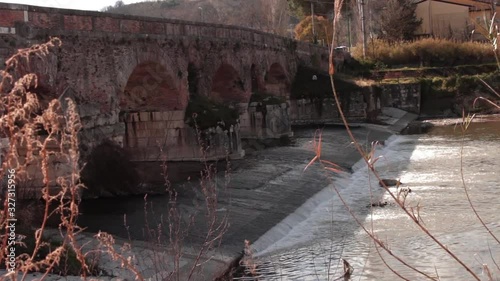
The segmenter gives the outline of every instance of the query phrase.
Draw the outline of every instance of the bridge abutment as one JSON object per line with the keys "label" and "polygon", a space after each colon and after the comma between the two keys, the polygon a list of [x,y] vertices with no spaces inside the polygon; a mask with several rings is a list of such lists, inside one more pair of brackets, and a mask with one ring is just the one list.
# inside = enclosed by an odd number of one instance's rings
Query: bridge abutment
{"label": "bridge abutment", "polygon": [[227,157],[234,157],[238,158],[242,157],[244,152],[242,151],[238,124],[231,126],[227,131],[219,127],[215,127],[202,130],[196,130],[185,123],[185,111],[156,111],[154,112],[131,112],[123,114],[122,120],[125,124],[125,140],[123,146],[130,154],[131,160],[136,162],[175,161],[189,161],[212,160],[223,159]]}

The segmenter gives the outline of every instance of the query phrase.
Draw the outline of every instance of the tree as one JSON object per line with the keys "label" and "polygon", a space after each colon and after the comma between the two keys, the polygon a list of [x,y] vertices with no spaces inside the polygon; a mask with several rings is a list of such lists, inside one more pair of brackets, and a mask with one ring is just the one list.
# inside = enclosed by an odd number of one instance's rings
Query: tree
{"label": "tree", "polygon": [[416,14],[416,4],[411,0],[387,0],[383,5],[374,8],[380,10],[378,17],[374,20],[377,25],[374,31],[378,28],[380,38],[390,41],[410,40],[414,38],[415,31],[420,25],[422,21],[421,19],[417,19]]}
{"label": "tree", "polygon": [[[320,16],[314,16],[315,24],[315,28],[316,40],[323,40],[324,42],[329,44],[332,40],[332,36],[333,32],[332,22],[324,17]],[[310,42],[312,43],[315,41],[313,36],[312,29],[312,16],[306,16],[295,28],[295,37],[297,40]]]}
{"label": "tree", "polygon": [[114,7],[115,8],[119,8],[125,5],[123,1],[121,0],[119,0],[115,2]]}
{"label": "tree", "polygon": [[286,0],[259,0],[251,1],[245,0],[238,7],[239,10],[245,12],[236,17],[235,18],[234,13],[225,15],[224,16],[226,24],[232,24],[241,26],[245,26],[263,31],[286,36],[289,22],[290,20],[290,13],[288,9],[288,5]]}

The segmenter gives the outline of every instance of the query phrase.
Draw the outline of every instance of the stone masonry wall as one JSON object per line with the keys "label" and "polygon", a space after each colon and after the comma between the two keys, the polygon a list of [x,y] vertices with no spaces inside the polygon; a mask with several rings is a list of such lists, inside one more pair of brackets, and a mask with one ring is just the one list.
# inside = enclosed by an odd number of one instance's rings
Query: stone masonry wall
{"label": "stone masonry wall", "polygon": [[[229,155],[233,157],[240,157],[243,153],[239,139],[237,127],[234,127],[228,131],[224,131],[219,128],[214,128],[206,130],[198,136],[196,130],[186,125],[184,121],[184,111],[165,111],[161,112],[150,112],[128,113],[124,115],[121,119],[125,123],[126,131],[124,143],[124,148],[131,153],[131,161],[195,161],[201,159],[217,159],[224,158]],[[209,147],[203,154],[202,147],[199,141],[199,136]]]}
{"label": "stone masonry wall", "polygon": [[289,116],[289,107],[287,103],[283,103],[278,105],[259,105],[256,103],[251,103],[247,110],[242,114],[240,116],[240,129],[242,138],[255,138],[259,139],[270,138],[279,138],[283,136],[290,136],[293,134]]}
{"label": "stone masonry wall", "polygon": [[[341,122],[341,120],[335,100],[333,98],[329,98],[318,101],[313,101],[306,99],[294,100],[290,101],[290,116],[293,124],[321,123],[324,122]],[[341,100],[341,105],[344,111],[344,114],[352,120],[363,120],[366,116],[366,105],[363,94],[359,92],[354,92],[347,95],[342,95]]]}
{"label": "stone masonry wall", "polygon": [[420,113],[421,95],[421,90],[420,83],[408,83],[406,84],[399,84],[381,85],[382,91],[381,99],[381,103],[383,106],[392,107],[398,108],[406,111],[418,114]]}
{"label": "stone masonry wall", "polygon": [[[417,83],[413,84],[380,85],[380,92],[373,90],[375,88],[365,87],[362,92],[354,92],[341,95],[340,98],[345,115],[352,120],[364,120],[368,119],[374,121],[380,112],[382,107],[392,107],[419,114],[420,112],[420,102],[421,98],[420,91],[420,84]],[[321,123],[326,121],[335,122],[341,122],[340,116],[334,98],[318,101],[314,101],[303,99],[290,101],[290,117],[293,124]]]}

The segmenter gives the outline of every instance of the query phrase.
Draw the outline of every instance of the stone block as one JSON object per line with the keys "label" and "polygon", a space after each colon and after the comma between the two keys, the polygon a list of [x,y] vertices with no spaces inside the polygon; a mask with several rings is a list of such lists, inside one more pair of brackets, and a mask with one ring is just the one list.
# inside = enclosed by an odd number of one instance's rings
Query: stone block
{"label": "stone block", "polygon": [[97,105],[95,104],[79,104],[78,107],[79,114],[81,118],[90,116],[94,116],[100,114],[100,111]]}
{"label": "stone block", "polygon": [[159,137],[165,137],[166,135],[165,129],[156,129],[155,132],[154,136]]}
{"label": "stone block", "polygon": [[159,147],[164,143],[163,138],[159,137],[149,137],[148,140],[148,147]]}
{"label": "stone block", "polygon": [[136,123],[131,123],[127,125],[130,126],[134,128],[136,130],[144,130],[148,129],[148,125],[147,127],[148,122],[134,122]]}
{"label": "stone block", "polygon": [[186,126],[185,122],[182,120],[174,120],[166,123],[166,127],[171,129],[180,128],[185,128]]}
{"label": "stone block", "polygon": [[160,112],[161,116],[161,120],[166,121],[171,119],[171,115],[170,111],[162,111],[164,112]]}
{"label": "stone block", "polygon": [[127,122],[139,122],[139,114],[137,113],[129,113],[127,116]]}
{"label": "stone block", "polygon": [[138,138],[134,139],[136,140],[137,147],[141,148],[143,147],[147,147],[148,145],[148,138]]}
{"label": "stone block", "polygon": [[143,123],[146,125],[146,129],[149,130],[154,130],[158,129],[158,122],[150,121],[146,122]]}
{"label": "stone block", "polygon": [[168,111],[170,119],[166,119],[168,120],[173,121],[184,121],[185,111],[179,110],[175,111]]}
{"label": "stone block", "polygon": [[163,120],[163,116],[162,112],[152,112],[152,121],[161,121]]}
{"label": "stone block", "polygon": [[134,131],[128,131],[128,134],[127,134],[129,138],[138,138],[147,137],[148,133],[148,131],[146,130],[141,130],[137,129]]}
{"label": "stone block", "polygon": [[171,121],[160,121],[162,122],[158,122],[158,127],[156,128],[163,130],[167,129],[171,127],[171,124],[170,126]]}
{"label": "stone block", "polygon": [[150,118],[150,113],[148,112],[139,112],[139,120],[140,122],[144,122],[151,121]]}

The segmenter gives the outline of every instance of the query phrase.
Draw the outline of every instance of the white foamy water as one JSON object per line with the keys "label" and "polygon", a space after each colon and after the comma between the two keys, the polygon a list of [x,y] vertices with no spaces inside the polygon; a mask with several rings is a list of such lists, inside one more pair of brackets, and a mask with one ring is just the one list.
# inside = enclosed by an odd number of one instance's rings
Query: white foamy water
{"label": "white foamy water", "polygon": [[[380,158],[375,165],[383,178],[400,178],[403,186],[412,190],[407,199],[407,205],[420,214],[424,225],[482,279],[487,280],[483,268],[486,263],[496,279],[500,278],[500,271],[492,261],[492,256],[500,265],[500,246],[487,233],[472,212],[466,199],[460,175],[461,139],[454,131],[441,130],[437,135],[392,137],[377,154]],[[331,186],[313,197],[292,215],[261,238],[255,244],[259,280],[334,280],[342,275],[341,258],[346,259],[354,268],[353,280],[399,280],[382,261],[372,241],[348,212]],[[391,252],[403,259],[409,264],[432,276],[439,274],[440,280],[474,280],[472,276],[417,227],[378,184],[374,176],[369,173],[364,163],[360,161],[353,168],[353,174],[334,175],[333,185],[337,188],[349,207],[366,229],[371,230],[390,248]],[[473,202],[481,216],[496,235],[500,238],[500,157],[500,123],[492,123],[473,127],[464,144],[463,159],[464,177]],[[425,280],[426,278],[403,265],[379,248],[386,262],[396,271],[409,280]],[[370,202],[388,201],[388,206],[370,208]],[[244,276],[243,281],[256,279]],[[493,130],[483,129],[493,125]]]}

